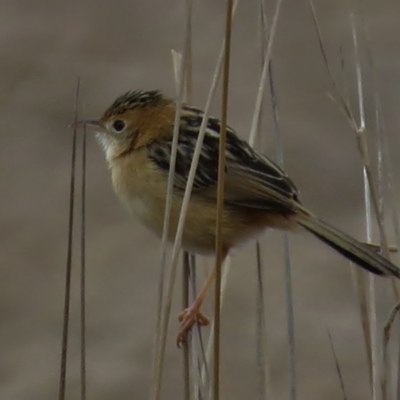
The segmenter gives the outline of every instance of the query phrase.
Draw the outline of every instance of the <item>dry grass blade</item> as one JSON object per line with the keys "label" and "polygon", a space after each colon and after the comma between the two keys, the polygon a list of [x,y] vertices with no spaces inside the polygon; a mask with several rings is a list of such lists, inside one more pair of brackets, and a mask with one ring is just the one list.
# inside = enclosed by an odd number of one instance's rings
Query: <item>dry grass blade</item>
{"label": "dry grass blade", "polygon": [[80,304],[81,308],[80,313],[80,334],[81,338],[80,349],[80,358],[81,400],[86,400],[87,385],[86,378],[86,125],[84,125],[82,139],[82,166],[81,189],[81,266],[80,289]]}
{"label": "dry grass blade", "polygon": [[[224,56],[225,41],[224,39],[218,59],[216,68],[204,111],[204,115],[200,130],[195,152],[193,158],[191,168],[193,168],[193,177],[189,174],[188,183],[186,189],[190,196],[191,186],[188,192],[188,186],[192,185],[192,181],[200,152],[201,146],[203,141],[208,118],[210,105],[212,100],[222,67]],[[203,356],[200,376],[202,385],[205,386],[205,382],[209,382],[209,376],[208,367],[210,363],[211,355],[211,350],[214,344],[215,328],[214,319],[211,325],[209,338],[207,344],[206,351],[204,351],[204,347],[202,341],[200,340],[201,353]],[[227,256],[224,264],[220,295],[221,299],[221,307],[224,296],[231,265],[231,257]],[[233,6],[231,18],[233,23],[233,21],[239,1],[240,0],[235,0]],[[184,206],[181,213],[185,212]],[[199,332],[199,337],[201,340],[201,336]],[[198,149],[198,154],[196,153]]]}
{"label": "dry grass blade", "polygon": [[[394,250],[397,251],[400,246],[400,240],[399,219],[397,213],[397,204],[395,197],[393,170],[391,164],[390,154],[388,148],[387,138],[382,117],[382,110],[378,94],[376,92],[376,107],[378,111],[377,116],[380,120],[380,128],[378,131],[379,139],[378,143],[380,148],[378,151],[382,151],[382,162],[385,166],[385,175],[388,192],[391,201],[392,215],[392,221],[397,245],[398,247]],[[390,377],[389,364],[386,345],[384,343],[383,348],[383,368],[381,382],[382,392],[386,394],[389,377]],[[400,380],[397,376],[397,393],[395,398],[400,398]],[[400,370],[400,347],[398,350],[397,368],[398,374]],[[396,294],[397,289],[396,282],[392,278],[392,283]],[[383,202],[383,198],[379,200]],[[388,251],[392,251],[390,247]],[[395,298],[398,302],[398,297]]]}
{"label": "dry grass blade", "polygon": [[[268,352],[268,344],[266,316],[266,309],[265,304],[266,300],[264,284],[264,267],[261,252],[260,240],[256,240],[255,246],[256,254],[256,313],[257,317],[256,328],[256,358],[259,382],[258,392],[260,400],[272,399],[270,371]],[[263,62],[268,41],[268,24],[265,1],[260,0],[260,16],[259,21],[260,33],[260,45],[261,67],[260,74],[262,74]],[[259,120],[259,125],[254,140],[258,137],[262,124],[262,115]]]}
{"label": "dry grass blade", "polygon": [[[368,158],[368,151],[364,129],[360,129],[360,139],[367,157],[363,157],[364,163],[365,181],[366,195],[372,199],[380,233],[382,253],[389,258],[389,249],[387,243],[384,221],[384,206],[383,188],[386,178],[383,173],[383,165],[385,161],[383,155],[383,135],[381,127],[381,119],[378,95],[374,79],[372,79],[372,83],[374,95],[376,123],[377,145],[378,171],[378,191],[374,189],[370,165],[367,164]],[[373,379],[373,398],[378,398],[377,394],[379,378],[379,362],[381,359],[381,351],[377,337],[378,333],[375,316],[375,322],[371,320],[371,324],[374,323],[376,331],[372,330],[373,367],[375,367]],[[352,14],[352,24],[353,38],[356,55],[357,71],[357,80],[358,86],[361,86],[361,71],[358,53],[357,32],[355,18]],[[366,27],[364,21],[364,35],[367,42],[367,58],[370,64],[371,70],[374,78],[375,74],[371,49]],[[388,396],[386,386],[388,378],[386,366],[385,365],[381,375],[382,400],[386,400]],[[375,292],[374,287],[375,278],[370,277],[370,296],[371,306],[375,308],[375,302],[373,297]],[[392,287],[396,300],[399,301],[399,295],[395,280],[391,278]],[[360,118],[362,116],[360,107]]]}
{"label": "dry grass blade", "polygon": [[[259,393],[260,399],[272,398],[270,371],[268,359],[265,302],[263,278],[263,266],[261,256],[260,242],[256,239],[256,263],[257,285],[257,296],[256,300],[257,310],[257,322],[256,353],[259,381]],[[277,3],[273,20],[274,22],[271,28],[271,35],[268,31],[268,23],[265,2],[264,0],[260,0],[260,43],[261,65],[259,90],[255,108],[249,140],[249,143],[253,148],[260,130],[262,121],[260,113],[264,97],[265,73],[268,69],[268,76],[270,76],[271,70],[271,64],[270,60],[272,52],[272,46],[281,4]]]}
{"label": "dry grass blade", "polygon": [[173,66],[173,70],[175,83],[177,93],[179,93],[179,82],[181,78],[180,77],[180,68],[182,61],[182,54],[177,51],[173,49],[172,48],[171,53]]}
{"label": "dry grass blade", "polygon": [[[208,366],[210,365],[211,355],[212,349],[213,351],[215,332],[215,321],[213,320],[210,327],[210,331],[209,338],[206,349],[205,353],[206,357],[201,369],[201,381],[204,387],[206,383],[209,382],[209,377]],[[227,284],[232,264],[232,258],[228,255],[225,260],[223,267],[223,272],[221,282],[221,302],[220,307],[222,308],[224,298],[224,294],[226,291]],[[211,398],[211,393],[209,397]]]}
{"label": "dry grass blade", "polygon": [[366,285],[366,275],[363,271],[356,267],[352,266],[351,271],[357,297],[360,315],[361,325],[362,325],[364,342],[366,352],[368,367],[369,381],[372,386],[372,359],[371,338],[370,325],[369,321],[368,306],[367,294]]}
{"label": "dry grass blade", "polygon": [[[380,237],[382,245],[382,251],[385,256],[389,257],[386,235],[383,223],[383,216],[379,210],[379,205],[377,193],[372,176],[368,147],[366,136],[363,90],[361,66],[358,47],[357,31],[354,14],[351,14],[351,24],[353,36],[353,41],[355,54],[356,66],[357,83],[359,103],[360,113],[360,126],[356,130],[358,146],[362,159],[364,167],[365,181],[365,188],[369,190],[365,194],[369,196],[372,203],[379,229]],[[397,299],[398,296],[396,288],[394,286],[394,291]]]}
{"label": "dry grass blade", "polygon": [[[288,237],[284,232],[283,237],[284,267],[287,316],[287,326],[288,336],[289,358],[290,392],[290,399],[295,400],[297,396],[296,391],[296,364],[295,341],[294,315],[292,281],[291,274],[291,265],[289,243]],[[271,54],[272,44],[267,47],[260,84],[261,85],[265,84],[265,79],[263,82],[263,74],[268,73],[268,78],[269,82],[274,124],[277,146],[277,156],[278,162],[283,168],[284,160],[283,143],[282,136],[279,124],[279,120],[277,98],[275,89],[273,71],[271,59]],[[271,31],[269,34],[269,43],[272,43],[277,22],[281,4],[277,3],[275,13],[271,27]],[[256,111],[261,109],[262,94],[263,89],[260,87],[259,92],[260,97],[256,100]],[[250,142],[254,142],[255,138],[255,123],[257,119],[256,116],[253,120],[253,124],[250,137]],[[265,7],[261,7],[265,25],[266,23]],[[265,389],[270,392],[269,388]],[[268,378],[269,375],[265,372]]]}
{"label": "dry grass blade", "polygon": [[[371,356],[372,396],[373,400],[377,400],[377,386],[379,374],[378,366],[379,354],[377,339],[377,321],[376,298],[375,277],[371,273],[368,277],[368,293],[369,291],[368,304],[369,327],[370,339],[370,352]],[[372,239],[372,234],[371,229],[372,225],[371,220],[371,208],[369,192],[369,186],[365,168],[364,169],[364,190],[365,208],[366,220],[367,240],[369,243]]]}
{"label": "dry grass blade", "polygon": [[254,146],[256,136],[258,131],[261,108],[265,87],[268,72],[269,68],[272,51],[277,24],[280,10],[282,2],[282,0],[277,0],[274,15],[272,21],[266,50],[260,80],[253,117],[250,131],[249,142],[250,146]]}
{"label": "dry grass blade", "polygon": [[382,396],[383,398],[387,398],[387,383],[389,375],[389,364],[388,347],[391,335],[393,324],[397,315],[400,310],[400,302],[393,307],[390,313],[388,318],[384,326],[383,335],[383,369],[381,378]]}
{"label": "dry grass blade", "polygon": [[338,359],[331,334],[329,330],[328,329],[328,334],[332,352],[334,357],[335,365],[336,370],[338,375],[343,396],[343,399],[346,400],[348,399],[345,388],[344,383],[343,377]]}
{"label": "dry grass blade", "polygon": [[[374,95],[375,99],[377,125],[378,141],[378,151],[379,185],[378,190],[380,210],[380,214],[384,215],[383,183],[386,178],[386,183],[389,190],[391,185],[390,178],[391,180],[389,164],[388,152],[385,152],[385,138],[380,103],[376,90]],[[393,309],[384,328],[383,343],[382,349],[383,353],[383,364],[381,378],[382,399],[388,399],[388,385],[390,382],[391,373],[390,372],[390,362],[388,352],[388,347],[393,323],[396,315],[400,308],[400,302]],[[397,242],[399,243],[400,239],[399,234],[399,226],[397,217],[396,204],[393,204],[393,221]],[[397,286],[393,279],[391,281],[396,294]],[[400,350],[399,353],[398,367],[399,369],[400,361]],[[400,380],[398,377],[398,390],[400,386]],[[373,66],[372,55],[370,58],[370,62]],[[397,389],[397,399],[400,393]],[[391,251],[390,246],[388,251]]]}
{"label": "dry grass blade", "polygon": [[72,259],[73,237],[74,208],[75,192],[75,181],[76,159],[77,128],[78,114],[78,103],[80,88],[80,79],[78,78],[76,89],[75,104],[74,119],[72,141],[71,168],[70,179],[69,204],[68,228],[67,247],[66,274],[65,283],[64,307],[63,318],[62,345],[61,354],[60,376],[59,387],[59,400],[64,400],[65,398],[66,379],[67,361],[68,341],[69,315],[70,303],[71,281]]}
{"label": "dry grass blade", "polygon": [[259,395],[260,399],[272,399],[271,389],[270,387],[271,383],[268,359],[266,332],[267,328],[266,320],[265,299],[265,293],[263,271],[263,265],[261,251],[261,247],[258,239],[256,242],[256,256],[257,264],[256,268],[257,272],[257,336],[256,340],[257,342],[257,355],[256,353],[259,379],[260,380],[259,387]]}
{"label": "dry grass blade", "polygon": [[397,383],[395,393],[395,399],[399,399],[400,393],[400,381],[399,377],[400,365],[400,349],[398,346],[397,364]]}
{"label": "dry grass blade", "polygon": [[[364,93],[362,74],[361,64],[360,59],[358,42],[357,31],[355,22],[355,18],[354,14],[351,14],[351,23],[353,38],[354,51],[355,53],[356,67],[357,87],[359,104],[360,122],[358,129],[363,132],[365,132],[366,126],[365,120]],[[369,159],[368,164],[369,166]]]}
{"label": "dry grass blade", "polygon": [[[296,359],[295,338],[294,307],[292,283],[291,264],[289,240],[287,233],[283,233],[284,270],[285,280],[286,307],[287,309],[287,330],[288,336],[289,358],[290,386],[290,396],[291,400],[295,400],[297,397],[296,382]],[[271,99],[272,101],[273,117],[277,146],[277,155],[278,163],[283,169],[284,165],[284,150],[282,134],[280,129],[279,120],[277,99],[274,81],[273,77],[272,64],[269,65],[269,79]]]}
{"label": "dry grass blade", "polygon": [[[205,388],[210,385],[210,373],[206,354],[203,333],[201,327],[197,325],[192,333],[192,342],[193,346],[191,346],[193,379],[194,396],[194,400],[200,400],[205,398]],[[191,254],[191,262],[190,264],[192,297],[193,301],[197,296],[197,270],[196,268],[197,260],[195,256]],[[203,368],[204,370],[204,380],[202,378]]]}
{"label": "dry grass blade", "polygon": [[[378,244],[374,243],[363,243],[375,251],[380,252],[382,251],[382,246]],[[388,249],[389,253],[397,253],[398,251],[398,247],[393,245],[389,246],[388,245]]]}
{"label": "dry grass blade", "polygon": [[[190,271],[190,267],[189,252],[183,252],[182,273],[182,305],[183,309],[189,308],[189,287]],[[186,341],[183,345],[183,376],[184,400],[190,400],[190,369],[189,346],[189,341]]]}
{"label": "dry grass blade", "polygon": [[[357,83],[359,105],[360,121],[359,127],[357,130],[358,143],[364,165],[363,171],[364,187],[365,212],[366,220],[367,242],[372,242],[372,223],[371,196],[375,202],[375,211],[381,230],[381,240],[386,244],[385,237],[378,208],[377,198],[376,198],[370,173],[370,163],[365,133],[366,131],[363,89],[363,82],[356,26],[355,21],[354,14],[351,14],[351,24],[353,36],[353,41],[355,56]],[[375,278],[372,274],[368,276],[369,286],[369,310],[371,342],[372,392],[372,399],[376,400],[378,396],[379,362],[379,349],[377,335],[377,321],[376,298]]]}
{"label": "dry grass blade", "polygon": [[[165,316],[167,322],[163,322],[162,307],[164,295],[164,287],[166,263],[166,252],[171,212],[173,187],[179,131],[182,102],[184,91],[184,72],[183,63],[188,49],[189,33],[192,9],[192,0],[185,1],[186,7],[185,18],[184,37],[183,56],[180,65],[178,77],[178,95],[176,103],[176,109],[174,121],[174,125],[170,165],[168,178],[166,200],[164,216],[162,242],[161,247],[161,257],[160,276],[158,294],[158,305],[157,309],[156,330],[153,361],[153,376],[152,399],[158,400],[160,395],[167,331],[167,327],[169,316]],[[171,269],[170,281],[174,282],[176,270]]]}
{"label": "dry grass blade", "polygon": [[[383,121],[381,121],[382,129],[381,128],[382,143],[383,153],[384,153],[383,157],[385,161],[386,165],[387,179],[387,185],[390,197],[392,204],[392,217],[394,230],[396,241],[397,246],[393,249],[389,246],[389,252],[397,252],[400,247],[400,226],[399,219],[397,211],[397,206],[398,202],[396,201],[395,192],[395,184],[394,186],[395,178],[393,172],[392,162],[391,160],[387,138],[386,131],[383,125]],[[382,113],[381,104],[378,98],[378,103],[379,117],[381,118]]]}
{"label": "dry grass blade", "polygon": [[[183,97],[186,103],[191,103],[192,97],[192,14],[190,11],[188,19],[188,27],[186,49],[186,57],[183,64],[184,72],[184,86],[185,92]],[[183,345],[183,364],[184,386],[184,400],[190,400],[191,379],[190,362],[190,352],[193,352],[193,341],[189,338]],[[190,254],[184,250],[183,254],[182,285],[182,293],[183,297],[182,301],[183,309],[187,309],[189,306],[190,298],[189,281],[191,276],[190,271]],[[190,0],[186,0],[186,6],[187,8],[191,7]]]}
{"label": "dry grass blade", "polygon": [[[173,65],[174,75],[177,92],[179,93],[179,68],[183,59],[184,76],[184,86],[185,92],[183,96],[183,101],[190,103],[191,91],[192,93],[191,84],[192,67],[191,60],[191,42],[192,19],[191,12],[187,21],[188,29],[187,36],[188,34],[186,57],[184,61],[182,55],[176,51],[172,50]],[[190,396],[191,381],[190,368],[190,347],[192,343],[191,337],[182,345],[183,355],[183,372],[184,394],[184,399],[189,400]],[[184,250],[182,260],[182,309],[188,309],[190,300],[189,297],[190,261],[190,254]],[[187,0],[186,4],[188,8],[190,5]]]}
{"label": "dry grass blade", "polygon": [[224,254],[222,232],[222,222],[225,185],[225,155],[228,105],[228,96],[230,63],[230,53],[232,26],[232,20],[233,0],[227,0],[225,35],[224,64],[223,75],[222,98],[222,107],[221,126],[219,138],[218,180],[217,185],[217,194],[216,239],[216,253],[215,296],[215,305],[214,309],[215,331],[214,349],[213,400],[219,400],[220,388],[220,331],[221,277],[221,271]]}
{"label": "dry grass blade", "polygon": [[[371,241],[371,214],[370,199],[372,199],[373,206],[377,219],[382,241],[386,245],[385,234],[379,212],[377,197],[372,178],[368,149],[365,133],[365,118],[361,69],[358,51],[358,44],[354,21],[352,18],[353,40],[356,62],[357,87],[360,111],[360,126],[358,127],[349,105],[337,84],[332,72],[328,61],[323,43],[315,10],[312,0],[310,0],[310,5],[317,34],[320,48],[328,72],[338,97],[335,101],[346,116],[351,127],[356,134],[358,147],[360,152],[364,168],[364,179],[366,210],[367,228],[368,241]],[[367,352],[368,356],[370,373],[373,390],[373,398],[376,399],[377,377],[378,377],[377,368],[378,357],[376,343],[376,318],[375,301],[374,278],[371,278],[369,287],[370,295],[369,301],[370,309],[370,314],[366,313],[366,308],[362,307],[363,314],[361,316],[362,321],[368,320],[368,324],[363,323],[364,336],[368,345]],[[361,304],[365,297],[365,293],[361,298]],[[362,291],[364,286],[358,286]],[[367,325],[370,329],[365,329]]]}
{"label": "dry grass blade", "polygon": [[[370,35],[364,18],[362,18],[362,24],[364,39],[366,43],[366,56],[372,75],[372,85],[375,110],[375,116],[377,140],[378,174],[378,202],[379,228],[383,235],[381,235],[381,250],[387,258],[392,251],[392,247],[388,245],[386,238],[385,221],[384,216],[385,208],[384,187],[387,187],[392,195],[391,184],[391,173],[389,152],[385,152],[385,133],[383,116],[379,93],[377,87],[376,72]],[[397,216],[397,204],[393,200],[393,224],[398,244],[400,240],[399,223]],[[396,301],[399,301],[399,292],[394,278],[391,278],[391,281]]]}
{"label": "dry grass blade", "polygon": [[[184,90],[185,88],[184,98],[185,102],[192,102],[192,85],[193,81],[192,76],[192,69],[193,71],[192,64],[192,13],[190,13],[188,22],[187,45],[186,52],[186,56],[184,60],[184,71],[185,81]],[[186,0],[186,7],[190,7],[190,0]]]}
{"label": "dry grass blade", "polygon": [[[395,190],[394,185],[395,179],[393,175],[393,171],[390,154],[388,149],[388,145],[382,118],[382,111],[380,102],[378,97],[377,101],[378,117],[381,121],[381,128],[378,132],[379,138],[379,143],[381,143],[382,155],[383,162],[386,166],[386,172],[385,176],[387,187],[389,194],[391,202],[392,214],[392,222],[397,246],[387,246],[389,253],[393,252],[397,252],[400,247],[400,226],[398,214],[397,210],[398,204],[395,197]],[[396,282],[394,278],[392,278],[392,285],[396,301],[399,301],[399,293]],[[384,201],[383,197],[380,201]],[[398,394],[400,395],[400,391]]]}
{"label": "dry grass blade", "polygon": [[[190,338],[189,345],[191,369],[192,388],[193,400],[198,400],[203,399],[204,386],[200,379],[201,367],[206,361],[203,336],[202,331],[200,326],[196,325],[195,329],[190,334]],[[194,301],[197,296],[197,272],[196,268],[197,260],[195,254],[190,254],[190,275],[189,279],[190,287],[189,289],[190,301]],[[208,368],[206,372],[208,382],[209,380]]]}
{"label": "dry grass blade", "polygon": [[[376,120],[378,137],[378,146],[377,150],[378,156],[378,185],[379,207],[379,211],[381,216],[383,216],[385,211],[384,202],[384,184],[386,175],[385,172],[385,163],[383,149],[383,135],[382,130],[380,124],[380,117],[378,105],[377,100],[377,93],[375,93],[376,116]],[[382,399],[384,400],[388,398],[387,386],[390,379],[389,359],[387,353],[388,340],[386,341],[386,336],[384,334],[382,352],[383,350],[383,364],[382,368],[381,381]],[[390,248],[387,250],[390,251]]]}
{"label": "dry grass blade", "polygon": [[[353,41],[355,54],[356,68],[357,86],[359,103],[360,119],[360,124],[356,131],[359,149],[361,154],[364,167],[364,181],[366,201],[368,205],[367,209],[371,209],[370,203],[372,199],[372,204],[375,212],[380,232],[383,250],[383,253],[388,256],[387,242],[385,232],[383,226],[383,218],[379,211],[378,199],[372,177],[372,174],[370,166],[370,160],[366,135],[365,113],[364,109],[363,86],[362,72],[359,51],[357,32],[354,14],[351,14],[351,24],[353,37]],[[367,230],[371,228],[371,211],[368,211],[366,215],[367,221]],[[371,232],[367,232],[368,242],[372,241]]]}
{"label": "dry grass blade", "polygon": [[309,0],[309,3],[312,14],[313,20],[317,35],[320,50],[323,57],[324,64],[327,69],[332,84],[338,96],[338,98],[328,94],[331,99],[338,105],[340,110],[344,113],[350,125],[354,130],[358,129],[356,122],[350,107],[349,103],[346,98],[342,93],[337,83],[330,66],[325,49],[323,42],[320,28],[313,1]]}
{"label": "dry grass blade", "polygon": [[[173,247],[170,265],[170,278],[168,284],[165,303],[163,316],[160,328],[160,345],[157,350],[156,363],[155,371],[156,371],[153,389],[153,395],[152,399],[155,400],[159,398],[161,384],[162,366],[164,361],[167,332],[172,303],[172,299],[176,274],[178,256],[181,245],[184,224],[189,203],[195,175],[199,159],[207,125],[209,113],[211,105],[220,75],[223,58],[223,51],[221,51],[217,64],[216,70],[212,80],[211,88],[209,92],[204,110],[204,114],[196,144],[183,198],[181,211],[179,219]],[[238,1],[236,1],[233,10],[232,17],[234,14]]]}
{"label": "dry grass blade", "polygon": [[294,307],[291,270],[290,252],[288,235],[284,232],[283,237],[284,265],[285,267],[285,291],[286,295],[287,317],[288,326],[287,327],[288,333],[289,355],[290,384],[290,396],[291,400],[295,400],[297,398],[296,383],[296,363],[295,340],[294,315]]}

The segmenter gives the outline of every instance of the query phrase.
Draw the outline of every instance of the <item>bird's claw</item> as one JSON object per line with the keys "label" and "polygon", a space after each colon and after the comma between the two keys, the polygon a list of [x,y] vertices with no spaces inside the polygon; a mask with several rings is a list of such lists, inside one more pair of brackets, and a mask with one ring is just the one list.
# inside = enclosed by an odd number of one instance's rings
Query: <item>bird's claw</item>
{"label": "bird's claw", "polygon": [[180,330],[177,337],[176,342],[178,347],[180,348],[182,343],[186,342],[188,332],[196,323],[200,326],[207,326],[209,323],[209,319],[197,309],[194,307],[189,307],[179,314],[178,319],[180,323]]}

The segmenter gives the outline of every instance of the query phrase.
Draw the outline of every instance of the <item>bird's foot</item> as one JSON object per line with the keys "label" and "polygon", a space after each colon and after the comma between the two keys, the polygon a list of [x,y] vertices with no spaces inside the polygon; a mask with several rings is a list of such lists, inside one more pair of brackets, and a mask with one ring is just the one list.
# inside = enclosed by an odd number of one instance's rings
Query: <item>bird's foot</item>
{"label": "bird's foot", "polygon": [[182,343],[186,342],[188,332],[196,323],[200,326],[207,326],[209,323],[209,319],[205,315],[200,312],[200,307],[194,304],[190,307],[186,309],[181,313],[179,314],[178,319],[180,323],[180,330],[177,337],[176,342],[178,347],[180,347]]}

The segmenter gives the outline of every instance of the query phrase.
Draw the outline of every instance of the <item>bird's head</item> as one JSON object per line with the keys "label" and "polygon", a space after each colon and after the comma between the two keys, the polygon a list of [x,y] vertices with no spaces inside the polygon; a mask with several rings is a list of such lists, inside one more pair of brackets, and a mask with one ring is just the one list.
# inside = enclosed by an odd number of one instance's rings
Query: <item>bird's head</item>
{"label": "bird's head", "polygon": [[108,159],[114,158],[133,150],[146,145],[169,132],[173,123],[174,108],[172,101],[166,98],[158,91],[130,91],[118,97],[98,120],[87,120],[79,122],[95,129],[98,138],[105,152]]}

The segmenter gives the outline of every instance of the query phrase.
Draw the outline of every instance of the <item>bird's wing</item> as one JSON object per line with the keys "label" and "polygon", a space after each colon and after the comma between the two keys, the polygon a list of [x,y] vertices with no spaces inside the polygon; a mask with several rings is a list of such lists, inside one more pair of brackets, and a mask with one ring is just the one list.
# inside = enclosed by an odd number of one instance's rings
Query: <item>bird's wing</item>
{"label": "bird's wing", "polygon": [[[256,152],[244,141],[238,138],[232,129],[228,128],[226,144],[226,167],[225,202],[231,204],[252,208],[269,209],[285,212],[293,211],[298,200],[298,192],[295,186],[282,169],[266,157]],[[219,120],[210,117],[208,123],[193,184],[193,195],[200,195],[216,199],[216,190],[218,175],[218,159],[220,124]],[[182,194],[185,188],[203,115],[198,109],[186,106],[182,111],[180,131],[176,160],[174,189]],[[171,137],[152,143],[149,147],[149,153],[151,160],[168,173],[171,158],[172,138]]]}

